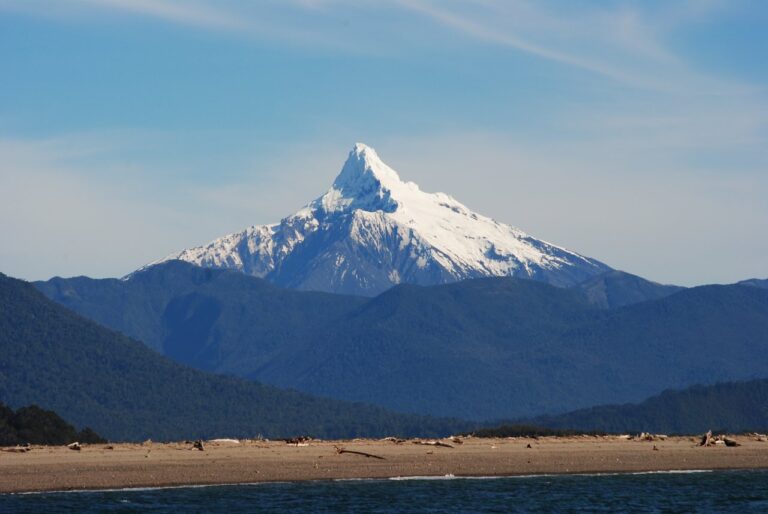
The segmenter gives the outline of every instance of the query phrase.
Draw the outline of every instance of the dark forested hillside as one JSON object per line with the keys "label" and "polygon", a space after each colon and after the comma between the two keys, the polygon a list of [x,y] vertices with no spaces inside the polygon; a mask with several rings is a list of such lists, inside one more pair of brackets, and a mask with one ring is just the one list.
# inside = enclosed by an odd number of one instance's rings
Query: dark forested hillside
{"label": "dark forested hillside", "polygon": [[591,304],[601,308],[615,308],[651,300],[663,298],[684,289],[679,286],[659,284],[628,273],[616,270],[612,270],[590,278],[573,288],[583,292]]}
{"label": "dark forested hillside", "polygon": [[[174,359],[211,371],[236,374],[270,384],[341,399],[374,403],[398,410],[481,420],[526,417],[601,404],[640,401],[665,389],[768,376],[768,290],[740,285],[691,287],[657,299],[609,309],[595,307],[580,289],[561,289],[536,281],[508,278],[486,278],[428,287],[399,285],[372,299],[283,290],[237,272],[205,270],[176,261],[137,273],[129,280],[58,279],[37,285],[51,297],[100,322],[140,339]],[[630,283],[629,292],[648,284],[627,276],[606,282],[614,292]]]}
{"label": "dark forested hillside", "polygon": [[15,412],[0,402],[0,446],[7,446],[23,444],[59,445],[68,444],[73,442],[90,443],[105,442],[100,436],[88,428],[78,431],[53,411],[45,410],[33,405],[19,408]]}
{"label": "dark forested hillside", "polygon": [[179,361],[189,363],[204,369],[217,369],[216,359],[225,354],[231,341],[258,338],[258,351],[267,353],[286,342],[310,336],[313,328],[333,321],[366,301],[362,298],[325,293],[303,292],[280,288],[260,279],[236,272],[197,267],[181,261],[171,261],[133,274],[129,280],[111,279],[96,280],[85,277],[67,279],[57,278],[34,284],[49,298],[105,326],[118,330]]}
{"label": "dark forested hillside", "polygon": [[282,390],[233,377],[218,376],[191,369],[162,357],[142,344],[93,323],[48,300],[31,285],[0,274],[0,400],[13,407],[31,404],[54,410],[70,422],[80,426],[89,426],[109,439],[180,439],[198,437],[227,436],[251,437],[260,434],[269,437],[308,434],[320,437],[378,436],[392,434],[426,435],[451,432],[464,424],[394,413],[380,408],[312,397],[301,393]]}
{"label": "dark forested hillside", "polygon": [[749,279],[737,283],[740,285],[744,285],[762,288],[764,289],[768,289],[768,279]]}
{"label": "dark forested hillside", "polygon": [[695,386],[681,390],[669,390],[636,404],[598,406],[555,416],[542,417],[532,420],[533,424],[560,429],[596,430],[610,432],[647,432],[687,434],[701,433],[711,429],[735,432],[768,430],[768,379],[739,382],[723,383],[709,386]]}

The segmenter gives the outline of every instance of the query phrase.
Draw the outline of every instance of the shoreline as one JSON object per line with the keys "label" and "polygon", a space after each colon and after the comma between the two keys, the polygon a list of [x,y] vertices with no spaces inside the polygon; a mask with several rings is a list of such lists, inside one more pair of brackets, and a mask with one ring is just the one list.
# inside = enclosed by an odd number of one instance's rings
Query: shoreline
{"label": "shoreline", "polygon": [[575,436],[566,437],[486,439],[465,437],[459,444],[447,439],[440,441],[452,447],[417,444],[410,440],[399,443],[385,440],[317,441],[294,445],[279,441],[207,442],[204,451],[195,450],[190,443],[164,443],[84,445],[79,452],[63,447],[33,446],[30,451],[21,453],[0,449],[0,493],[27,493],[148,489],[258,484],[284,482],[402,479],[407,480],[482,479],[552,475],[587,475],[696,472],[768,469],[768,444],[747,436],[738,436],[739,447],[699,447],[692,437],[673,437],[651,442],[614,437]]}
{"label": "shoreline", "polygon": [[51,494],[68,494],[110,492],[155,491],[182,489],[206,488],[240,486],[260,486],[274,484],[289,484],[343,482],[373,482],[396,481],[431,481],[454,480],[485,480],[522,479],[571,476],[582,477],[627,476],[635,476],[657,474],[702,474],[724,472],[768,471],[768,468],[720,468],[718,469],[682,469],[616,472],[592,472],[493,475],[474,475],[456,476],[452,475],[400,476],[373,478],[329,478],[266,481],[254,482],[225,482],[221,483],[144,486],[108,488],[47,490],[12,492],[0,492],[0,496],[6,495],[25,496]]}

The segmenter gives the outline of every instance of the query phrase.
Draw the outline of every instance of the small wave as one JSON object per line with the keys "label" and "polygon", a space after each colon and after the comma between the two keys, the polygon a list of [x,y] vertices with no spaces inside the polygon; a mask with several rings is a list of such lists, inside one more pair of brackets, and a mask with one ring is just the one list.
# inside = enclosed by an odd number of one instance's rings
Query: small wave
{"label": "small wave", "polygon": [[416,480],[450,480],[454,479],[459,478],[452,474],[448,474],[444,475],[437,475],[415,476],[404,476],[390,477],[389,480],[397,481]]}
{"label": "small wave", "polygon": [[273,481],[271,482],[226,483],[204,484],[191,484],[160,486],[142,486],[118,488],[102,488],[80,489],[33,491],[10,493],[3,494],[18,496],[31,495],[63,494],[86,494],[118,492],[142,492],[181,489],[191,489],[221,487],[238,486],[258,486],[270,484],[291,483],[287,481]]}
{"label": "small wave", "polygon": [[[685,470],[674,470],[639,471],[635,472],[628,471],[616,472],[580,473],[543,473],[533,474],[511,475],[473,476],[456,476],[452,474],[440,475],[412,476],[400,476],[388,478],[388,480],[400,481],[415,480],[488,480],[511,479],[547,478],[558,477],[591,477],[614,476],[650,475],[663,474],[683,474],[710,473],[718,471],[718,470],[700,469]],[[719,470],[720,471],[729,471],[727,470]]]}
{"label": "small wave", "polygon": [[627,474],[635,475],[658,474],[682,474],[705,473],[710,473],[716,471],[709,469],[698,469],[684,470],[668,470],[652,471],[632,472]]}
{"label": "small wave", "polygon": [[[331,479],[332,482],[358,482],[391,481],[430,481],[453,480],[485,480],[520,479],[563,477],[592,477],[615,476],[652,475],[687,474],[708,473],[718,472],[723,473],[747,470],[732,469],[728,470],[694,469],[688,470],[679,469],[673,470],[639,471],[584,473],[549,473],[514,475],[470,476],[456,476],[455,474],[403,476],[372,478],[343,478]],[[35,491],[12,493],[2,493],[0,496],[9,495],[39,495],[68,493],[69,494],[86,494],[112,492],[135,492],[219,487],[240,486],[261,486],[278,484],[324,482],[329,481],[328,479],[314,479],[310,480],[286,481],[274,481],[234,483],[198,484],[160,486],[143,486],[118,488]],[[752,471],[763,471],[761,470],[748,470]]]}

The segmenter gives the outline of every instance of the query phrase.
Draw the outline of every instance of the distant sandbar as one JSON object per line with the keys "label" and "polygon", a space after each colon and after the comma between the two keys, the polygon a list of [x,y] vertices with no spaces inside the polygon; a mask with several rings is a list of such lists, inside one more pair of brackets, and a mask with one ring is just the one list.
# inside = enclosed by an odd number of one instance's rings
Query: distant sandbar
{"label": "distant sandbar", "polygon": [[28,452],[0,450],[0,493],[19,492],[226,484],[280,481],[427,476],[502,476],[546,474],[630,472],[685,470],[749,469],[768,468],[768,443],[749,436],[736,436],[739,447],[699,447],[694,438],[676,437],[653,441],[629,440],[614,436],[596,437],[565,437],[488,439],[480,438],[444,439],[440,445],[416,444],[412,441],[370,440],[336,441],[310,441],[297,445],[279,441],[258,441],[254,440],[206,442],[202,451],[193,448],[192,443],[159,443],[98,445],[85,445],[78,451],[62,447],[33,446]]}

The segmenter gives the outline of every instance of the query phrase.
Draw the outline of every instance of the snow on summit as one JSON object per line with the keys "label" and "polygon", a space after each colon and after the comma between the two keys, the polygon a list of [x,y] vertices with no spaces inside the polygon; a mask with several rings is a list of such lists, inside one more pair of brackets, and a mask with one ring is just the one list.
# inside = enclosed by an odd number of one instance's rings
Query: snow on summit
{"label": "snow on summit", "polygon": [[352,149],[340,172],[327,192],[294,214],[273,225],[257,225],[217,239],[206,245],[173,254],[155,263],[176,259],[187,261],[200,266],[235,269],[292,288],[374,296],[399,282],[429,285],[487,276],[514,276],[539,280],[559,286],[568,286],[610,269],[602,263],[532,237],[520,230],[476,213],[445,193],[423,193],[415,183],[402,181],[397,172],[384,163],[373,148],[358,142]]}

